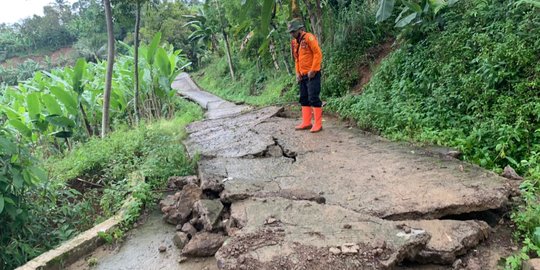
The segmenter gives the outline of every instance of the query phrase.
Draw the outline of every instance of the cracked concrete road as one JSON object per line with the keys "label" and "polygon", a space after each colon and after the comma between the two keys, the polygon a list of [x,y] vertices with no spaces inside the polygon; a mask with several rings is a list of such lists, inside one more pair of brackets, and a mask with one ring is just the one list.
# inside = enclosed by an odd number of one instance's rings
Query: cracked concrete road
{"label": "cracked concrete road", "polygon": [[[502,208],[507,202],[512,190],[507,180],[479,167],[400,143],[390,142],[376,136],[368,135],[333,118],[325,116],[324,131],[314,134],[304,131],[295,131],[294,126],[298,120],[284,117],[283,108],[269,107],[246,112],[246,107],[235,107],[229,104],[214,108],[208,104],[222,102],[206,93],[199,93],[187,75],[181,75],[175,83],[180,93],[196,101],[208,110],[209,120],[194,123],[188,127],[189,136],[185,144],[191,156],[200,155],[199,174],[202,189],[218,197],[230,206],[231,215],[227,229],[230,237],[217,255],[219,269],[230,269],[235,265],[241,265],[241,269],[288,269],[291,265],[300,263],[297,269],[329,269],[323,266],[333,265],[341,269],[375,269],[392,267],[407,257],[412,260],[424,262],[448,263],[457,256],[464,254],[487,236],[486,224],[473,221],[444,221],[437,218]],[[412,231],[422,235],[411,242],[395,241],[395,236]],[[372,245],[379,239],[392,251],[380,251]],[[362,229],[343,232],[342,226],[360,224]],[[275,227],[265,224],[269,219],[292,222],[276,222]],[[343,250],[349,251],[356,250],[353,257],[344,254]],[[305,235],[320,235],[321,241]],[[303,208],[297,205],[307,203],[312,206]],[[357,220],[377,220],[377,222],[362,222]],[[346,244],[344,236],[352,242]]]}
{"label": "cracked concrete road", "polygon": [[[323,194],[329,204],[336,204],[352,210],[388,219],[439,218],[444,216],[499,208],[507,202],[510,190],[507,180],[475,166],[453,159],[430,156],[418,149],[386,141],[381,138],[362,134],[358,131],[349,129],[337,121],[325,121],[325,131],[317,134],[293,130],[295,120],[277,116],[281,108],[269,107],[235,117],[199,122],[188,127],[190,135],[186,144],[191,155],[201,154],[200,170],[201,182],[229,179],[224,185],[224,197],[245,197],[256,192],[275,191],[281,189],[301,189],[315,193]],[[279,153],[270,155],[268,149],[277,144],[284,152],[295,153],[292,159]]]}

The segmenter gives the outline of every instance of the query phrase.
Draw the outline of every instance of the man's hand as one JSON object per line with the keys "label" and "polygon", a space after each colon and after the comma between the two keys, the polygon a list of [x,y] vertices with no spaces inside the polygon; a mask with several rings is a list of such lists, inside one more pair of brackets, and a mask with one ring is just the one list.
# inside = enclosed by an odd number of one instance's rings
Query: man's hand
{"label": "man's hand", "polygon": [[301,82],[302,78],[302,76],[297,74],[296,77],[296,79],[298,83]]}
{"label": "man's hand", "polygon": [[309,71],[308,74],[308,78],[311,79],[315,77],[316,73],[317,72],[311,71]]}

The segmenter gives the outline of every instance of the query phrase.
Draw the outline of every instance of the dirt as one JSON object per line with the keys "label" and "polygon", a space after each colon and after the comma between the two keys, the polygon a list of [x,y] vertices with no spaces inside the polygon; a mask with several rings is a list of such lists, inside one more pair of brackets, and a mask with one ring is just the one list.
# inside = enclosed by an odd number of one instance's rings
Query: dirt
{"label": "dirt", "polygon": [[394,49],[393,47],[396,39],[390,38],[384,42],[377,46],[370,48],[364,56],[365,60],[361,62],[364,63],[358,67],[360,82],[355,86],[354,86],[351,92],[354,93],[361,93],[364,87],[370,80],[374,72],[380,64],[384,58],[388,56]]}
{"label": "dirt", "polygon": [[[74,57],[75,51],[72,47],[66,47],[57,50],[47,55],[50,59],[52,66],[56,65],[61,64],[66,61],[68,61]],[[30,55],[32,56],[16,57],[10,58],[0,64],[3,68],[12,67],[16,67],[20,64],[24,63],[26,60],[30,59],[35,61],[41,64],[45,64],[45,55]]]}

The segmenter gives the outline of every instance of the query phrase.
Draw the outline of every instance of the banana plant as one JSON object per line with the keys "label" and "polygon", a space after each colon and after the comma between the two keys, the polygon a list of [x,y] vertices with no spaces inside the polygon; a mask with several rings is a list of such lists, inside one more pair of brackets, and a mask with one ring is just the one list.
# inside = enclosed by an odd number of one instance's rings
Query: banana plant
{"label": "banana plant", "polygon": [[[395,21],[395,27],[400,28],[420,23],[430,17],[437,16],[442,9],[446,7],[451,6],[458,2],[458,0],[401,0],[401,10]],[[376,22],[383,22],[392,16],[396,6],[396,0],[379,0],[379,7],[376,16]]]}
{"label": "banana plant", "polygon": [[[78,139],[99,134],[98,130],[101,123],[103,98],[103,84],[106,67],[106,62],[88,63],[81,59],[76,62],[75,67],[68,67],[47,72],[37,72],[32,79],[19,84],[18,87],[5,87],[0,96],[0,122],[3,126],[16,133],[27,143],[35,145],[41,144],[45,146],[52,145],[59,151],[64,151],[64,146],[57,141],[65,140],[65,147],[70,148],[70,140]],[[148,106],[146,117],[157,117],[171,114],[174,92],[171,88],[171,84],[180,71],[190,65],[185,55],[180,51],[174,51],[172,46],[160,46],[161,35],[157,34],[150,45],[142,46],[140,52],[144,59],[141,62],[141,83],[142,97],[141,104]],[[117,121],[127,121],[134,124],[135,113],[133,108],[130,104],[134,100],[132,71],[134,66],[132,55],[120,55],[118,59],[114,70],[111,97],[111,117]]]}

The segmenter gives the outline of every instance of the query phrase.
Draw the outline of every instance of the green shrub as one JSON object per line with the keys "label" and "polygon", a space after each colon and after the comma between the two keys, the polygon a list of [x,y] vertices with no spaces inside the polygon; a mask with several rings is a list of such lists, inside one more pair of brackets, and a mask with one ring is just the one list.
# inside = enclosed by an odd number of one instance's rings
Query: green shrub
{"label": "green shrub", "polygon": [[0,176],[0,268],[4,269],[22,263],[27,258],[20,256],[19,252],[29,249],[28,245],[20,243],[20,239],[11,237],[23,230],[28,230],[27,224],[32,221],[32,198],[25,196],[29,192],[34,192],[37,186],[40,182],[45,180],[46,176],[41,170],[37,168],[38,164],[37,160],[32,157],[29,151],[25,146],[18,143],[16,137],[12,135],[9,131],[2,128],[0,131],[0,160],[2,172]]}
{"label": "green shrub", "polygon": [[263,68],[253,64],[252,60],[240,59],[236,67],[236,81],[233,81],[230,77],[227,61],[225,57],[216,58],[207,66],[196,73],[192,78],[205,90],[211,92],[225,99],[235,102],[244,102],[250,104],[259,106],[289,102],[293,100],[297,89],[294,76],[282,71],[278,72],[272,68]]}
{"label": "green shrub", "polygon": [[386,37],[392,33],[391,29],[386,25],[376,25],[375,20],[376,6],[370,1],[354,0],[343,2],[332,8],[330,6],[325,12],[327,24],[325,28],[325,41],[322,45],[323,49],[323,75],[322,95],[328,97],[339,97],[344,95],[354,86],[359,82],[359,66],[368,64],[371,59],[366,59],[366,53],[367,49],[377,46]]}
{"label": "green shrub", "polygon": [[529,6],[516,6],[512,0],[471,1],[462,1],[442,15],[438,27],[425,27],[404,33],[401,47],[389,56],[383,63],[361,95],[332,99],[328,107],[343,116],[355,119],[360,127],[375,130],[390,138],[411,140],[459,148],[464,153],[464,159],[499,172],[507,165],[511,165],[527,177],[522,187],[525,202],[512,216],[518,228],[517,235],[524,239],[525,248],[519,255],[509,258],[507,267],[516,269],[520,260],[530,255],[539,256],[540,238],[540,227],[538,199],[540,168],[537,161],[540,150],[540,97],[538,93],[540,89],[540,12]]}
{"label": "green shrub", "polygon": [[[179,99],[176,103],[176,116],[172,119],[143,124],[135,128],[119,128],[104,139],[93,138],[84,144],[76,145],[74,150],[63,156],[52,157],[46,160],[43,165],[48,172],[49,180],[41,182],[33,189],[20,194],[28,203],[21,217],[26,217],[16,226],[4,226],[3,216],[0,211],[0,265],[2,269],[12,269],[67,240],[98,223],[115,214],[123,205],[128,193],[134,198],[125,205],[124,226],[129,227],[137,218],[145,204],[157,198],[157,190],[163,189],[167,178],[174,175],[186,175],[194,173],[195,161],[188,158],[180,141],[185,137],[184,125],[202,117],[202,110],[195,104]],[[0,177],[0,192],[4,189]]]}
{"label": "green shrub", "polygon": [[[540,126],[537,116],[539,99],[537,93],[540,88],[539,64],[536,57],[540,52],[540,17],[538,13],[523,7],[508,9],[508,1],[500,2],[487,6],[465,1],[443,16],[447,23],[444,31],[432,32],[421,42],[404,44],[384,62],[362,95],[333,100],[329,106],[344,116],[356,119],[361,127],[375,129],[392,138],[405,138],[457,147],[463,151],[466,159],[490,168],[497,168],[511,163],[522,172],[526,169],[520,166],[519,161],[528,157],[538,142],[536,131]],[[483,20],[484,17],[500,19],[496,21]]]}

